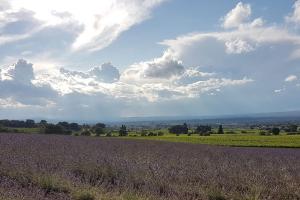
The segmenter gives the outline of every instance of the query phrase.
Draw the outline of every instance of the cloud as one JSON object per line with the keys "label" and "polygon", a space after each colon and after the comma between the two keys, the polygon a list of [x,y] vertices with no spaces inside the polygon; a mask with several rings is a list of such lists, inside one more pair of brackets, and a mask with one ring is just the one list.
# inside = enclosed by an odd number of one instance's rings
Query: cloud
{"label": "cloud", "polygon": [[168,81],[181,75],[184,73],[185,69],[181,61],[176,60],[171,57],[168,53],[169,52],[165,52],[163,56],[159,58],[157,58],[151,61],[143,62],[130,66],[129,68],[125,70],[121,77],[123,81],[131,82],[134,81],[138,82],[140,81],[144,82],[148,80],[153,81],[157,80],[158,81]]}
{"label": "cloud", "polygon": [[244,40],[236,39],[237,40],[229,41],[225,42],[226,50],[227,53],[230,54],[236,54],[247,53],[253,51],[254,51],[255,48],[250,44]]}
{"label": "cloud", "polygon": [[37,105],[41,106],[44,105],[48,105],[58,94],[52,89],[50,85],[44,84],[46,85],[37,86],[31,83],[35,78],[32,65],[26,61],[21,59],[16,64],[7,67],[1,70],[0,79],[0,98],[3,101],[18,102],[19,105]]}
{"label": "cloud", "polygon": [[288,76],[285,80],[285,82],[293,82],[297,80],[299,78],[295,75],[292,75]]}
{"label": "cloud", "polygon": [[17,10],[13,9],[8,1],[3,1],[0,6],[3,9],[0,9],[0,45],[2,45],[18,41],[24,40],[29,38],[33,35],[41,30],[41,22],[34,17],[34,12],[22,8]]}
{"label": "cloud", "polygon": [[[135,25],[147,19],[151,16],[151,10],[166,0],[109,0],[105,1],[89,0],[79,0],[75,1],[67,0],[49,0],[43,1],[29,0],[25,1],[19,0],[9,0],[11,1],[2,0],[0,12],[0,21],[7,29],[9,25],[15,32],[21,26],[23,30],[18,36],[13,38],[6,35],[4,30],[0,31],[4,36],[0,36],[0,45],[6,43],[28,38],[45,28],[60,26],[71,23],[80,28],[76,29],[77,36],[71,45],[74,50],[88,50],[93,51],[103,49],[113,42],[123,32]],[[29,19],[24,21],[23,13],[31,13]]]}
{"label": "cloud", "polygon": [[[257,102],[256,106],[264,105],[265,107],[282,108],[293,105],[299,109],[296,101],[291,98],[300,98],[299,94],[299,90],[292,85],[288,85],[283,89],[278,90],[277,88],[282,88],[282,82],[277,80],[286,80],[286,74],[294,74],[299,73],[300,43],[300,35],[285,24],[269,24],[262,18],[257,18],[251,21],[251,6],[240,3],[222,20],[229,19],[237,19],[230,16],[240,16],[233,14],[239,10],[245,11],[242,20],[230,20],[230,27],[228,20],[225,28],[215,32],[196,32],[180,36],[174,39],[169,39],[159,43],[166,46],[166,50],[173,59],[180,60],[188,66],[199,66],[202,71],[210,73],[216,73],[211,79],[217,86],[220,80],[228,78],[231,80],[241,80],[241,77],[249,77],[248,83],[243,86],[244,90],[240,91],[235,87],[221,88],[222,98],[226,99],[230,99],[229,95],[238,97],[239,103],[243,104],[247,107],[253,107],[253,102]],[[287,98],[292,99],[285,107],[281,105],[282,100],[273,93],[281,93]],[[209,87],[209,80],[204,83],[191,83],[189,90],[191,91],[194,86],[206,84],[202,91],[213,87]],[[218,77],[218,82],[213,80],[214,77]],[[266,104],[272,100],[272,104],[268,105]],[[216,94],[212,90],[211,94]],[[257,98],[251,96],[251,94],[256,96]]]}
{"label": "cloud", "polygon": [[19,109],[28,107],[28,106],[16,101],[15,100],[11,98],[7,98],[3,99],[0,98],[0,108],[5,109],[11,108],[14,109]]}
{"label": "cloud", "polygon": [[[151,102],[182,98],[192,98],[213,90],[219,90],[224,87],[247,84],[253,80],[249,79],[237,79],[237,80],[217,78],[215,73],[203,72],[196,68],[187,68],[179,61],[173,60],[165,55],[152,61],[145,62],[131,66],[121,74],[121,78],[119,79],[119,74],[117,69],[110,64],[105,64],[98,68],[93,68],[87,72],[71,71],[63,68],[59,70],[55,70],[50,73],[42,74],[38,74],[34,82],[35,85],[49,85],[58,92],[62,96],[74,93],[94,96],[93,95],[101,94],[109,97],[126,101],[146,100]],[[198,84],[196,89],[196,84]]]}
{"label": "cloud", "polygon": [[226,16],[222,18],[224,28],[234,28],[238,27],[246,21],[248,20],[251,15],[251,8],[250,4],[244,4],[241,2],[239,2],[234,9],[231,10]]}
{"label": "cloud", "polygon": [[101,82],[103,82],[110,83],[115,82],[119,80],[120,76],[119,70],[110,63],[105,63],[99,67],[95,67],[88,72],[90,76],[94,77],[97,80]]}
{"label": "cloud", "polygon": [[290,23],[292,23],[299,24],[300,22],[300,0],[296,0],[293,7],[294,9],[293,13],[289,14],[291,15],[286,16],[286,21]]}
{"label": "cloud", "polygon": [[15,80],[13,81],[19,82],[23,84],[29,84],[32,82],[30,81],[34,79],[33,67],[32,67],[33,65],[22,59],[21,59],[17,61],[17,63],[11,66],[4,71],[3,69],[2,79]]}
{"label": "cloud", "polygon": [[[24,111],[33,110],[37,113],[45,113],[50,116],[68,118],[73,116],[83,119],[96,119],[107,116],[112,118],[117,116],[158,115],[208,114],[223,113],[262,112],[274,111],[274,108],[283,110],[299,108],[299,88],[291,84],[282,85],[282,80],[295,81],[295,77],[286,75],[299,73],[300,37],[298,33],[289,29],[290,27],[285,24],[268,24],[263,18],[251,19],[251,5],[239,3],[224,19],[224,29],[213,32],[199,33],[195,32],[161,42],[165,47],[162,56],[130,65],[121,72],[110,63],[105,64],[83,71],[71,70],[67,68],[52,68],[44,71],[32,70],[32,65],[25,61],[20,61],[14,65],[1,69],[0,84],[0,103],[3,108],[6,103],[9,109],[13,103],[20,106],[20,111]],[[63,18],[56,21],[47,21],[53,28],[45,28],[41,41],[46,40],[51,35],[57,32],[57,25],[71,16],[67,13],[55,12],[56,17]],[[59,34],[64,35],[63,42],[69,44],[76,40],[77,36],[72,30],[69,36],[63,31]],[[39,52],[40,48],[32,49],[31,53]],[[76,68],[87,68],[78,63]],[[150,5],[145,5],[145,7],[156,5],[155,1]],[[64,30],[64,25],[60,25],[60,29]],[[84,30],[76,26],[75,30]],[[66,48],[62,44],[61,49]],[[55,43],[54,39],[51,43]]]}
{"label": "cloud", "polygon": [[[223,89],[231,87],[240,87],[253,81],[247,78],[240,79],[218,78],[216,73],[204,72],[197,67],[186,67],[179,61],[171,60],[164,55],[152,61],[144,62],[147,63],[156,63],[157,65],[149,65],[145,69],[141,68],[142,72],[149,70],[154,74],[162,74],[159,78],[152,76],[147,76],[137,82],[128,80],[118,79],[119,75],[119,70],[108,63],[84,72],[70,70],[63,68],[58,70],[54,68],[45,72],[33,72],[33,65],[24,60],[20,60],[15,64],[1,69],[0,90],[0,106],[2,110],[1,116],[17,116],[28,117],[28,113],[38,117],[40,112],[45,116],[56,118],[58,117],[66,119],[81,119],[94,120],[105,116],[106,119],[112,119],[121,116],[135,115],[139,110],[145,106],[151,106],[147,113],[154,113],[155,106],[162,106],[164,101],[180,101],[186,99],[193,99],[202,96],[220,93]],[[156,66],[165,66],[169,71],[175,68],[171,79],[169,72],[166,75],[166,70]],[[175,69],[180,65],[180,70]],[[124,72],[120,77],[124,77]],[[166,65],[158,65],[163,63]],[[155,67],[148,69],[151,66]]]}
{"label": "cloud", "polygon": [[283,88],[282,89],[278,89],[274,90],[275,91],[273,92],[278,94],[283,92],[287,89]]}

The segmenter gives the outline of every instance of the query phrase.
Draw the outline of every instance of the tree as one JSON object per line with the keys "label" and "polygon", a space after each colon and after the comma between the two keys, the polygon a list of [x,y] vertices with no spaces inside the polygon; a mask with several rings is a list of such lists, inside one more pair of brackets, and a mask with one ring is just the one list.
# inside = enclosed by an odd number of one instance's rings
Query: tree
{"label": "tree", "polygon": [[35,126],[35,121],[30,119],[27,119],[25,123],[25,127],[28,128],[34,128]]}
{"label": "tree", "polygon": [[279,135],[280,133],[280,129],[276,127],[273,127],[271,131],[273,135]]}
{"label": "tree", "polygon": [[60,122],[56,125],[61,126],[65,129],[69,129],[69,123],[67,122]]}
{"label": "tree", "polygon": [[47,123],[47,121],[45,120],[41,120],[39,124],[42,125],[46,125]]}
{"label": "tree", "polygon": [[47,134],[67,134],[67,133],[62,126],[52,124],[48,124],[45,126],[44,133]]}
{"label": "tree", "polygon": [[80,135],[85,136],[91,136],[91,134],[90,130],[86,129],[87,130],[82,131]]}
{"label": "tree", "polygon": [[125,125],[122,125],[119,131],[119,136],[127,136],[128,134],[127,129]]}
{"label": "tree", "polygon": [[184,123],[183,126],[183,134],[188,134],[188,127],[186,123]]}
{"label": "tree", "polygon": [[295,125],[292,124],[288,126],[285,130],[287,132],[297,132],[298,131],[298,127],[299,126]]}
{"label": "tree", "polygon": [[188,127],[186,123],[182,124],[184,125],[176,125],[169,128],[169,132],[177,135],[182,134],[188,134]]}
{"label": "tree", "polygon": [[104,129],[99,127],[96,127],[94,130],[94,131],[97,136],[104,135],[105,133]]}
{"label": "tree", "polygon": [[102,129],[106,128],[106,125],[102,123],[98,123],[93,127],[104,128]]}
{"label": "tree", "polygon": [[75,131],[79,131],[81,128],[79,124],[75,123],[70,123],[68,127],[69,130]]}
{"label": "tree", "polygon": [[200,125],[199,127],[198,125],[195,131],[196,133],[202,136],[209,135],[209,131],[210,133],[212,129],[211,126],[205,125],[207,126]]}
{"label": "tree", "polygon": [[216,133],[220,134],[224,134],[223,126],[221,125],[219,125],[218,132]]}
{"label": "tree", "polygon": [[105,129],[106,125],[102,123],[97,123],[97,124],[93,126],[93,132],[98,136],[106,134],[105,133]]}

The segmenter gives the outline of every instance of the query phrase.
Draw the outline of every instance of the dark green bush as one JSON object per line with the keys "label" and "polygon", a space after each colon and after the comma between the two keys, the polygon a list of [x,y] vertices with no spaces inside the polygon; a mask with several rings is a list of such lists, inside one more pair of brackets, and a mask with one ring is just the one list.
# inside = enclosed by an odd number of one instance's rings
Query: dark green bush
{"label": "dark green bush", "polygon": [[217,134],[224,134],[223,126],[221,125],[220,124],[218,130]]}
{"label": "dark green bush", "polygon": [[265,131],[261,131],[260,130],[259,135],[263,136],[267,135],[267,132]]}
{"label": "dark green bush", "polygon": [[43,130],[44,133],[47,134],[59,134],[68,135],[72,133],[73,132],[65,130],[62,126],[58,125],[51,124],[47,124]]}
{"label": "dark green bush", "polygon": [[127,127],[124,125],[122,125],[119,131],[119,136],[128,136],[128,134]]}
{"label": "dark green bush", "polygon": [[150,136],[155,136],[153,132],[151,132],[147,135]]}
{"label": "dark green bush", "polygon": [[276,127],[274,127],[274,129],[273,127],[271,131],[273,135],[279,135],[280,133],[280,129]]}
{"label": "dark green bush", "polygon": [[85,130],[81,132],[81,135],[84,136],[91,136],[91,131],[89,130]]}
{"label": "dark green bush", "polygon": [[74,136],[80,136],[80,134],[78,133],[74,133]]}
{"label": "dark green bush", "polygon": [[204,132],[202,133],[198,134],[201,136],[210,136],[211,132]]}
{"label": "dark green bush", "polygon": [[165,134],[161,131],[159,131],[158,134],[158,136],[163,136]]}
{"label": "dark green bush", "polygon": [[188,127],[186,123],[182,124],[184,125],[176,125],[169,128],[169,132],[177,135],[180,134],[188,134]]}

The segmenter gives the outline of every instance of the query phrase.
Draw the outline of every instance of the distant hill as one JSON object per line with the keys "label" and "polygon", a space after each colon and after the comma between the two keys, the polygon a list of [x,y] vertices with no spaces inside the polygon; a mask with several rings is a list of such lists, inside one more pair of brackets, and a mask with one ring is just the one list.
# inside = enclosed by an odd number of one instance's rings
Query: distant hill
{"label": "distant hill", "polygon": [[123,123],[130,125],[135,125],[139,126],[144,125],[156,125],[158,124],[163,125],[167,125],[178,124],[186,122],[190,124],[223,124],[232,125],[255,124],[262,123],[266,124],[271,123],[269,124],[276,123],[300,123],[300,111],[292,111],[290,112],[283,112],[263,113],[245,114],[237,115],[203,116],[175,116],[153,117],[138,117],[124,118],[114,122],[110,122],[110,124],[115,124],[115,125]]}

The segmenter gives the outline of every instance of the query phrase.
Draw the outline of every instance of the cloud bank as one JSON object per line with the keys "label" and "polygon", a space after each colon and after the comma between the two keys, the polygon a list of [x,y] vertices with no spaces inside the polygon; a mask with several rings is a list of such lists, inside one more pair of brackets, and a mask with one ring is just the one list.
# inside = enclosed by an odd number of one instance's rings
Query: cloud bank
{"label": "cloud bank", "polygon": [[[253,18],[251,4],[238,3],[229,13],[220,18],[219,31],[202,33],[195,32],[159,42],[166,47],[161,56],[129,65],[123,72],[109,62],[85,71],[74,70],[65,68],[52,68],[42,72],[35,70],[38,66],[33,65],[24,60],[19,60],[16,64],[0,69],[0,107],[3,111],[3,115],[16,112],[15,116],[22,116],[30,110],[37,116],[36,112],[51,117],[58,115],[62,118],[92,119],[115,118],[121,116],[170,115],[222,114],[251,112],[255,111],[264,112],[274,111],[274,107],[279,110],[291,110],[300,109],[300,104],[295,100],[300,98],[299,88],[300,65],[300,35],[291,24],[298,23],[299,1],[296,1],[292,11],[286,15],[283,24],[270,23],[262,18]],[[121,20],[114,22],[108,21],[119,17],[100,18],[93,22],[93,27],[88,28],[88,24],[76,21],[76,4],[74,8],[70,8],[70,13],[57,11],[51,14],[53,18],[35,13],[27,13],[29,21],[34,24],[41,24],[36,27],[54,26],[57,34],[57,27],[64,23],[70,23],[74,30],[80,30],[77,34],[70,34],[73,48],[93,50],[106,46],[116,39],[120,33],[135,24],[141,22],[130,15],[131,11],[136,14],[136,9],[142,9],[138,18],[143,20],[150,16],[151,9],[163,1],[121,1],[112,1],[116,4],[107,4],[117,10]],[[2,4],[0,8],[7,6],[12,6],[11,10],[16,10],[20,13],[20,8],[13,4]],[[8,24],[18,21],[18,17],[10,17]],[[26,36],[19,33],[13,39]],[[117,25],[112,27],[103,25],[107,23]],[[7,31],[7,24],[0,29]],[[97,40],[98,36],[106,41]],[[123,6],[127,14],[122,12]],[[90,31],[97,35],[89,35]],[[12,13],[4,12],[5,16]]]}

